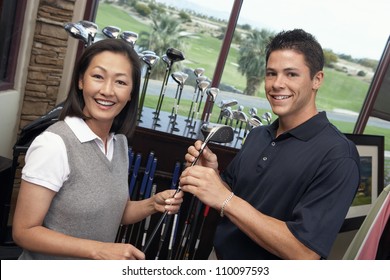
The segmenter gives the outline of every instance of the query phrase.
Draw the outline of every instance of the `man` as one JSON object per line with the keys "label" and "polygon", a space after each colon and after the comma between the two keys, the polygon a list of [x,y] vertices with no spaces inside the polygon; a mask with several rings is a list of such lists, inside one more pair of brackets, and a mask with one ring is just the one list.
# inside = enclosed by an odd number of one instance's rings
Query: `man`
{"label": "man", "polygon": [[[182,175],[180,181],[183,190],[192,193],[204,203],[218,210],[223,218],[216,231],[214,239],[214,246],[219,259],[319,259],[327,257],[356,192],[360,180],[359,169],[359,157],[355,145],[350,141],[329,122],[325,112],[318,112],[315,102],[315,98],[324,78],[323,68],[324,58],[322,48],[313,36],[302,30],[295,30],[278,33],[267,46],[265,87],[266,97],[278,119],[268,126],[259,126],[250,132],[241,149],[220,177],[218,173],[217,157],[209,148],[205,149],[196,166],[187,168]],[[185,158],[189,164],[197,157],[201,142],[197,141],[188,151]]]}

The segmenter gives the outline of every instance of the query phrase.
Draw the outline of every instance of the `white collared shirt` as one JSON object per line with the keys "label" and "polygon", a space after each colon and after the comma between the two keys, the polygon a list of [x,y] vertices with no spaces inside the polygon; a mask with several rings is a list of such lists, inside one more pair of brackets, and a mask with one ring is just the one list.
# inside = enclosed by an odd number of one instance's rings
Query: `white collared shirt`
{"label": "white collared shirt", "polygon": [[[34,184],[40,185],[58,193],[64,182],[68,179],[70,171],[65,144],[60,136],[51,132],[45,131],[35,138],[28,150],[25,157],[25,165],[22,171],[22,179]],[[110,161],[112,160],[114,149],[113,141],[115,137],[114,133],[110,133],[107,142],[107,151],[105,151],[104,143],[101,138],[94,133],[82,119],[75,117],[66,117],[64,121],[74,133],[81,143],[87,142],[93,140]]]}

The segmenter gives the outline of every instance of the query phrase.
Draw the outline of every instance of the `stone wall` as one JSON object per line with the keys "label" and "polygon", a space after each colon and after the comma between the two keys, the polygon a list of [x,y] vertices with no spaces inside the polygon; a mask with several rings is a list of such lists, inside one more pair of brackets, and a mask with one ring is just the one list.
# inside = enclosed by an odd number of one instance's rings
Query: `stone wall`
{"label": "stone wall", "polygon": [[54,107],[57,99],[58,91],[63,73],[63,69],[68,39],[68,35],[64,28],[64,24],[72,21],[74,6],[76,0],[40,0],[36,21],[36,25],[31,53],[31,58],[28,70],[28,74],[20,120],[20,129],[33,120],[45,114]]}
{"label": "stone wall", "polygon": [[[67,43],[69,37],[63,26],[66,23],[72,21],[74,7],[76,0],[40,0],[37,14],[36,25],[31,52],[31,57],[28,68],[28,74],[26,84],[24,90],[24,97],[20,119],[19,130],[24,127],[32,121],[44,115],[55,106],[63,72]],[[12,225],[13,215],[20,185],[21,171],[24,165],[24,154],[19,154],[18,161],[19,164],[15,173],[14,184],[11,201],[11,209],[8,223]],[[72,73],[65,73],[70,75]]]}

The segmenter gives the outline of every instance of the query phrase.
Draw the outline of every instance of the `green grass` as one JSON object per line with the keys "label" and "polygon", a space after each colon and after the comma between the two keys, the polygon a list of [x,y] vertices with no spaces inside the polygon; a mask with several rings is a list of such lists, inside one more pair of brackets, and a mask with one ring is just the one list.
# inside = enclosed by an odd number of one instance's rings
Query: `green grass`
{"label": "green grass", "polygon": [[360,80],[356,77],[349,76],[344,73],[333,70],[334,69],[324,68],[325,76],[324,82],[319,91],[317,95],[317,103],[318,107],[327,110],[332,110],[336,108],[348,109],[354,112],[359,112],[363,103],[365,97],[368,91],[369,85],[368,83]]}
{"label": "green grass", "polygon": [[96,18],[96,23],[99,27],[101,29],[106,26],[110,26],[111,25],[115,26],[120,27],[122,31],[132,31],[138,33],[143,31],[150,32],[151,28],[150,26],[140,22],[132,17],[123,9],[118,9],[116,6],[104,3],[100,3],[99,6]]}

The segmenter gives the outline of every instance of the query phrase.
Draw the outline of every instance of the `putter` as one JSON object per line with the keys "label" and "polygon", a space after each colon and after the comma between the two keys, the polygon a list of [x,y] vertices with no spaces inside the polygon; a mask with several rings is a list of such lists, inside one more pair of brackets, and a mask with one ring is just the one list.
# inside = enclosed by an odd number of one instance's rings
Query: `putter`
{"label": "putter", "polygon": [[[201,147],[199,151],[199,156],[192,162],[191,166],[194,166],[197,162],[207,144],[211,141],[221,143],[227,143],[233,140],[234,133],[232,127],[224,125],[218,125],[220,126],[215,126],[211,128]],[[159,229],[168,213],[168,211],[165,211],[158,222],[155,228],[151,234],[144,248],[143,252],[146,253],[158,230]],[[181,190],[180,184],[174,193],[173,198],[178,192],[182,191]]]}

